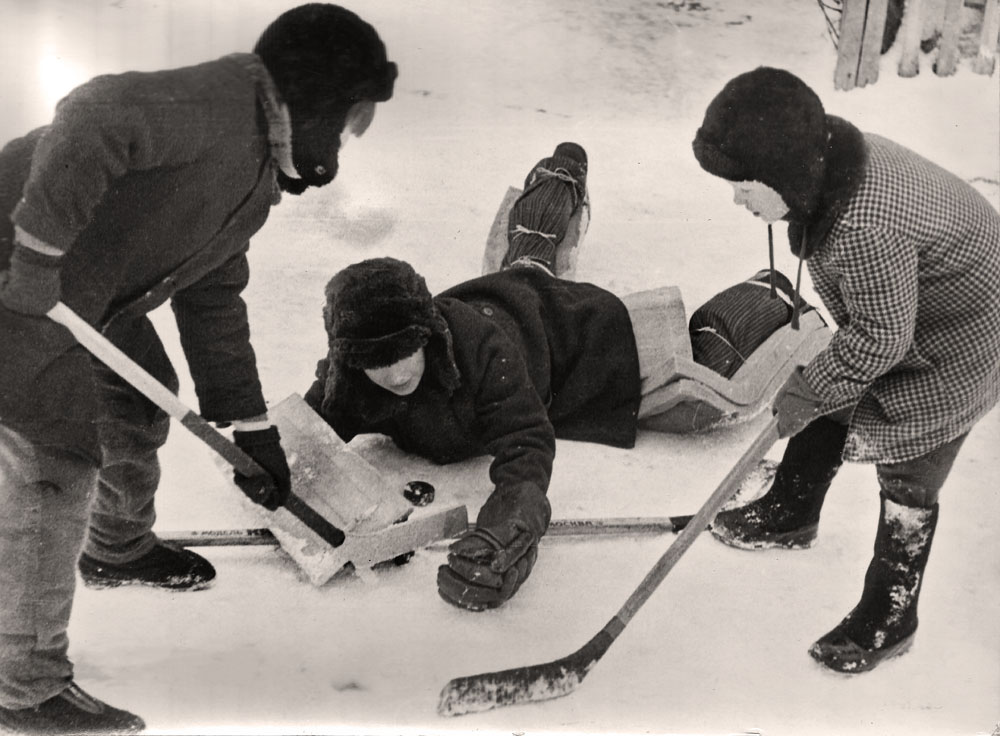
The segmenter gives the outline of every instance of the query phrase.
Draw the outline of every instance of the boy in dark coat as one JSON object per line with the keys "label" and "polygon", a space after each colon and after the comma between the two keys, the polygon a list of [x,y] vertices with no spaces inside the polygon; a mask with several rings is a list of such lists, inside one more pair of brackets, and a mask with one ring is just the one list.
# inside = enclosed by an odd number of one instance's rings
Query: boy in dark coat
{"label": "boy in dark coat", "polygon": [[59,104],[52,123],[8,144],[0,154],[0,315],[0,556],[0,725],[19,731],[135,730],[142,719],[88,697],[73,681],[66,634],[77,568],[88,585],[147,584],[176,590],[204,588],[216,574],[205,558],[161,542],[152,532],[159,449],[166,440],[168,417],[78,346],[68,331],[44,316],[60,299],[173,391],[178,380],[146,313],[170,300],[204,418],[235,425],[234,439],[268,474],[235,480],[252,500],[273,510],[288,496],[289,471],[276,429],[268,422],[241,293],[248,281],[247,241],[262,225],[283,191],[297,193],[333,180],[343,132],[361,134],[372,118],[375,102],[389,100],[396,72],[375,29],[352,13],[335,5],[310,4],[285,12],[264,31],[252,54],[235,54],[185,69],[100,76],[74,90]]}
{"label": "boy in dark coat", "polygon": [[736,200],[767,221],[786,219],[792,251],[807,263],[815,288],[839,327],[827,348],[790,377],[774,404],[781,435],[790,438],[773,486],[761,499],[718,515],[711,529],[720,540],[742,548],[807,547],[814,540],[824,497],[843,460],[874,463],[882,497],[879,527],[860,602],[834,629],[813,644],[809,653],[824,666],[843,672],[863,672],[910,647],[917,625],[917,600],[937,521],[939,493],[966,435],[1000,398],[1000,214],[969,184],[911,151],[878,135],[862,133],[845,120],[826,114],[814,91],[787,71],[762,67],[732,79],[710,104],[694,142],[694,153],[705,170],[733,182]]}
{"label": "boy in dark coat", "polygon": [[540,269],[524,264],[462,283],[432,298],[424,281],[408,264],[387,257],[351,265],[329,281],[324,315],[330,350],[317,367],[317,379],[304,398],[347,441],[361,433],[385,433],[402,449],[443,464],[489,453],[494,458],[489,471],[495,489],[481,508],[475,530],[452,545],[447,565],[439,569],[438,586],[442,597],[458,606],[477,611],[498,606],[514,595],[534,566],[538,542],[547,530],[551,512],[547,496],[557,437],[628,447],[634,445],[640,396],[638,358],[626,308],[615,296],[593,285],[559,280]]}

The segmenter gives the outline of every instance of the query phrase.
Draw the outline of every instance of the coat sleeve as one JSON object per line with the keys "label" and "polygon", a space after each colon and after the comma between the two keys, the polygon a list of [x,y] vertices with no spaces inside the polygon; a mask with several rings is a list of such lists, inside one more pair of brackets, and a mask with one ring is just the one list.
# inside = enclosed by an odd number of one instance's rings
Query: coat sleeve
{"label": "coat sleeve", "polygon": [[494,458],[489,471],[495,489],[480,511],[476,524],[487,526],[518,515],[540,536],[546,531],[550,517],[550,507],[545,495],[549,485],[555,452],[555,435],[544,405],[534,389],[523,361],[509,341],[500,339],[483,341],[479,364],[484,367],[478,376],[476,404],[477,420],[485,447]]}
{"label": "coat sleeve", "polygon": [[139,88],[126,81],[137,77],[128,75],[98,77],[76,89],[59,103],[53,120],[41,137],[34,152],[30,174],[13,217],[14,223],[31,236],[63,252],[69,250],[77,235],[90,221],[93,210],[114,181],[129,171],[179,165],[193,161],[208,143],[205,116],[187,104],[171,100],[169,94],[155,92],[153,88]]}
{"label": "coat sleeve", "polygon": [[865,228],[849,231],[834,247],[835,269],[839,277],[839,289],[847,319],[834,334],[829,344],[805,369],[805,380],[824,401],[824,408],[832,411],[855,403],[876,380],[902,361],[913,348],[917,312],[918,260],[917,249],[893,232]]}
{"label": "coat sleeve", "polygon": [[266,411],[250,336],[246,304],[240,295],[249,280],[249,267],[244,251],[222,265],[191,286],[176,293],[172,301],[182,347],[186,356],[203,417],[211,421],[227,421],[260,415]]}

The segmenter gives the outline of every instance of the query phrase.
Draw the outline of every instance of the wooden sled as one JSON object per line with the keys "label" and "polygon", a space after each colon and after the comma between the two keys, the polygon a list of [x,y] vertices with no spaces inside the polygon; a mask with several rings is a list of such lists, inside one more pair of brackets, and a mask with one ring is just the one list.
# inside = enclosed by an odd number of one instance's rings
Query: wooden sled
{"label": "wooden sled", "polygon": [[266,515],[265,523],[286,553],[295,561],[313,585],[322,585],[339,573],[350,563],[356,568],[370,567],[437,541],[458,535],[467,529],[468,517],[465,505],[438,510],[431,507],[417,509],[404,498],[400,489],[391,489],[379,472],[363,458],[348,449],[333,429],[295,393],[269,409],[269,417],[279,429],[292,475],[292,486],[296,493],[322,516],[345,534],[345,542],[333,547],[283,507]]}
{"label": "wooden sled", "polygon": [[640,428],[675,433],[699,432],[750,419],[772,403],[777,392],[797,366],[806,364],[828,344],[832,334],[816,310],[810,310],[800,315],[800,330],[793,330],[789,324],[779,329],[754,351],[732,377],[728,378],[693,360],[686,316],[678,287],[672,286],[623,297],[633,319],[651,320],[656,330],[639,330],[639,334],[652,334],[665,354],[647,380],[650,386],[659,386],[644,399],[644,418],[640,419]]}
{"label": "wooden sled", "polygon": [[[509,187],[501,202],[487,238],[482,270],[483,275],[499,271],[508,247],[508,231],[510,211],[523,190],[515,187]],[[557,246],[554,272],[557,277],[569,280],[574,278],[579,248],[589,223],[589,213],[590,207],[588,198],[573,217],[568,226],[566,235],[561,243]]]}

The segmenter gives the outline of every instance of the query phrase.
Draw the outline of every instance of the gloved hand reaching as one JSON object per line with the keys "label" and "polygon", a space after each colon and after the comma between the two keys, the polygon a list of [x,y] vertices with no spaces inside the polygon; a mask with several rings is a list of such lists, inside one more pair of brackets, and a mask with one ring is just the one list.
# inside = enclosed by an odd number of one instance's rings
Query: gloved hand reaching
{"label": "gloved hand reaching", "polygon": [[792,373],[779,391],[774,403],[773,412],[778,421],[779,438],[787,438],[797,434],[823,413],[820,408],[823,402],[822,398],[812,390],[804,378],[803,367],[799,366]]}
{"label": "gloved hand reaching", "polygon": [[285,454],[280,443],[280,436],[277,428],[272,426],[265,429],[250,431],[233,431],[233,442],[255,461],[267,474],[246,476],[234,470],[234,480],[237,485],[251,500],[272,511],[285,504],[291,489],[291,477]]}
{"label": "gloved hand reaching", "polygon": [[28,316],[43,316],[57,304],[61,298],[60,277],[61,257],[47,255],[20,245],[15,245],[8,270],[0,273],[0,301],[9,311]]}
{"label": "gloved hand reaching", "polygon": [[548,502],[544,495],[533,486],[529,492],[511,493],[506,500],[512,502],[506,509],[503,500],[504,494],[496,492],[483,507],[474,530],[465,534],[449,547],[448,564],[439,567],[437,581],[439,593],[449,603],[473,611],[496,608],[511,598],[529,576],[537,558],[539,540],[548,524],[550,512]]}

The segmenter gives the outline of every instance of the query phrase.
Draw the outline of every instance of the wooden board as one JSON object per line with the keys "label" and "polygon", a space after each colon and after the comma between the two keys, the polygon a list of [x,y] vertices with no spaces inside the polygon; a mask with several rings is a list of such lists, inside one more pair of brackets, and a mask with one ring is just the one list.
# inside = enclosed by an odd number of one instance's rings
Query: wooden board
{"label": "wooden board", "polygon": [[844,0],[839,28],[838,57],[834,75],[835,89],[847,90],[873,83],[878,79],[882,40],[887,14],[887,0]]}
{"label": "wooden board", "polygon": [[369,566],[453,535],[468,522],[465,506],[413,516],[414,508],[402,495],[402,489],[390,488],[381,474],[370,464],[348,448],[328,424],[311,409],[299,395],[293,394],[269,410],[269,416],[279,430],[291,471],[293,490],[323,517],[346,534],[346,541],[338,547],[331,546],[283,507],[272,513],[265,512],[265,522],[284,550],[298,565],[314,585],[321,585],[343,570],[346,564]]}
{"label": "wooden board", "polygon": [[662,386],[643,399],[648,406],[639,427],[655,431],[682,433],[704,431],[722,424],[746,421],[768,406],[795,366],[806,364],[828,344],[832,334],[814,310],[801,315],[800,330],[796,331],[787,326],[780,329],[759,347],[730,379],[688,359],[676,358],[664,365],[660,374],[651,378]]}
{"label": "wooden board", "polygon": [[972,68],[975,73],[989,75],[993,74],[996,64],[996,53],[1000,31],[1000,0],[985,0],[984,11],[978,53],[972,62]]}
{"label": "wooden board", "polygon": [[938,46],[938,55],[934,65],[934,72],[939,76],[951,76],[957,71],[959,56],[959,37],[961,29],[961,14],[964,4],[964,0],[947,0],[944,9],[943,25]]}

